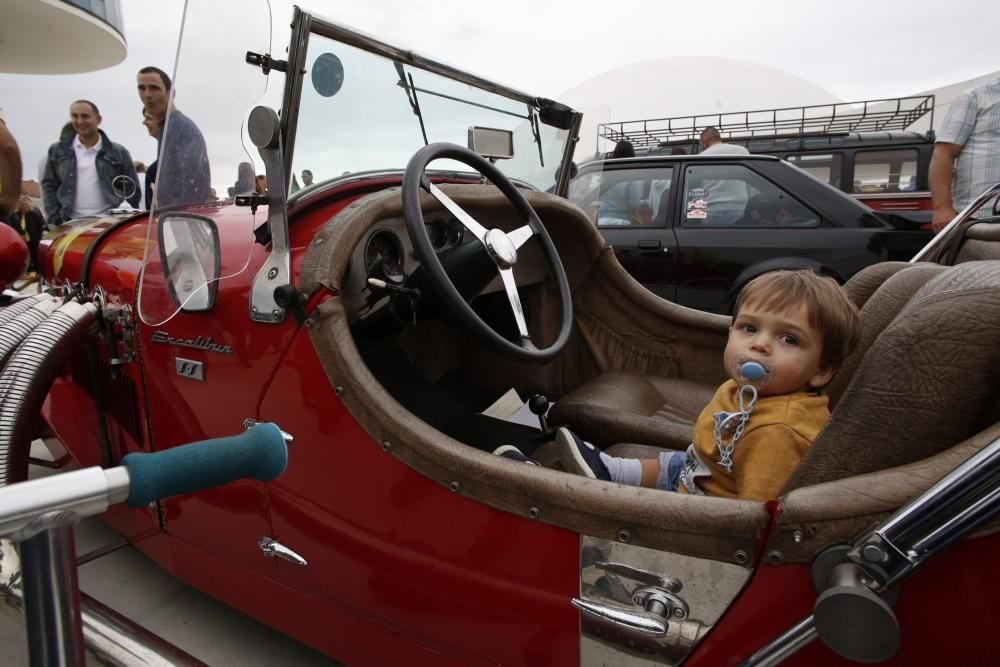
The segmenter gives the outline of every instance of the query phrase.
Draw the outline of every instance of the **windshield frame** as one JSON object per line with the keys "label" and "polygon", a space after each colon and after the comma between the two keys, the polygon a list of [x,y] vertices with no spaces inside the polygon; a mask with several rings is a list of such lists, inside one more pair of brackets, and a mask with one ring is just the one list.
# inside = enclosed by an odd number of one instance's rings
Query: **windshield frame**
{"label": "windshield frame", "polygon": [[[539,123],[547,125],[542,113],[544,103],[555,103],[420,55],[411,50],[395,47],[372,36],[325,20],[295,7],[292,24],[292,35],[289,47],[286,78],[282,104],[281,127],[286,181],[283,186],[287,200],[290,176],[293,172],[293,162],[296,136],[299,119],[299,106],[306,69],[306,60],[310,36],[315,34],[388,59],[396,63],[426,71],[525,104],[534,109]],[[582,114],[567,107],[572,118],[567,129],[568,135],[557,170],[559,175],[554,187],[555,194],[564,196],[569,182],[569,166],[579,139]]]}

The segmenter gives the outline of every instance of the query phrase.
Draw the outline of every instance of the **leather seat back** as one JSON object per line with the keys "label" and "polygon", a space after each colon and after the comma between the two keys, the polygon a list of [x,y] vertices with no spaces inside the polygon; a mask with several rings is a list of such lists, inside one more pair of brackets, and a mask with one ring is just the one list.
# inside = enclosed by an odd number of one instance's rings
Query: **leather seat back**
{"label": "leather seat back", "polygon": [[[939,271],[919,289],[869,346],[827,423],[785,486],[784,491],[911,463],[936,454],[970,437],[997,420],[1000,382],[1000,260],[965,263]],[[876,293],[896,287],[889,280]]]}

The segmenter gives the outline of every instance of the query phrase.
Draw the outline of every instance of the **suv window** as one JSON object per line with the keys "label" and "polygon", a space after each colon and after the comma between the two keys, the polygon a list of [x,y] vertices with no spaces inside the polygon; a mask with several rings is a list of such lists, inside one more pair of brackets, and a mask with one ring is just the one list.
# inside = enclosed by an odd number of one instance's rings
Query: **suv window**
{"label": "suv window", "polygon": [[882,151],[860,151],[856,153],[855,158],[853,192],[858,193],[885,192],[895,192],[916,190],[918,149],[902,149]]}
{"label": "suv window", "polygon": [[668,208],[667,204],[673,173],[671,166],[653,168],[617,169],[585,173],[570,183],[568,198],[582,208],[598,227],[664,225]]}
{"label": "suv window", "polygon": [[784,158],[789,162],[809,173],[820,180],[840,189],[842,158],[842,154],[823,154],[801,153],[788,155]]}
{"label": "suv window", "polygon": [[741,165],[699,165],[686,167],[682,207],[682,226],[687,227],[722,227],[731,226],[768,227],[818,227],[821,221],[818,216],[785,191],[751,170]]}

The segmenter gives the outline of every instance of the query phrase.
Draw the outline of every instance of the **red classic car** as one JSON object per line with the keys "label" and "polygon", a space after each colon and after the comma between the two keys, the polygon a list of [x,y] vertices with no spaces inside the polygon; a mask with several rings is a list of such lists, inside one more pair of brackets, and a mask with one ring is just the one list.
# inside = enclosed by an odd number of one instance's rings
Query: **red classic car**
{"label": "red classic car", "polygon": [[[694,418],[725,374],[721,361],[730,318],[673,305],[646,290],[626,273],[581,209],[563,198],[581,115],[566,106],[489,81],[296,10],[286,60],[271,55],[268,14],[251,2],[191,4],[175,73],[179,107],[204,133],[218,193],[246,160],[267,176],[268,192],[157,207],[148,213],[67,222],[42,243],[47,293],[8,303],[0,317],[54,299],[66,333],[52,338],[25,385],[0,375],[0,485],[24,479],[31,438],[42,437],[58,459],[76,466],[113,466],[128,453],[167,450],[187,442],[234,435],[253,422],[273,422],[292,436],[285,474],[270,482],[243,481],[103,515],[107,523],[173,575],[346,664],[468,665],[673,664],[701,665],[820,664],[881,660],[897,665],[995,662],[992,630],[1000,621],[998,559],[1000,267],[995,257],[995,211],[951,226],[913,263],[881,263],[859,273],[846,287],[862,308],[864,341],[829,388],[833,416],[777,499],[761,502],[665,493],[569,475],[554,462],[551,427],[563,423],[608,450],[635,453],[687,446]],[[183,192],[189,176],[163,149],[157,187]],[[491,453],[511,442],[542,465],[527,465]],[[162,142],[178,141],[172,114]]]}

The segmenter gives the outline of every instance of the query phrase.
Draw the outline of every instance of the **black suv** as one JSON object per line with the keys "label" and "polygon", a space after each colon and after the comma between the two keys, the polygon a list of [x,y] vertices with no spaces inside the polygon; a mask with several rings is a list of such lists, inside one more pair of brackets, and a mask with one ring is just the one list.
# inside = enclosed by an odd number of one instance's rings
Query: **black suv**
{"label": "black suv", "polygon": [[867,265],[886,260],[908,260],[931,238],[931,231],[890,223],[852,197],[787,162],[768,155],[715,155],[681,156],[658,155],[633,158],[595,161],[582,165],[569,187],[568,197],[590,216],[627,270],[647,288],[666,299],[701,310],[729,314],[738,293],[745,283],[759,274],[776,269],[811,268],[843,282]]}

